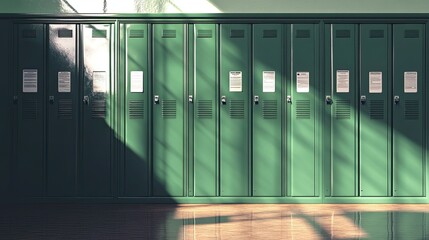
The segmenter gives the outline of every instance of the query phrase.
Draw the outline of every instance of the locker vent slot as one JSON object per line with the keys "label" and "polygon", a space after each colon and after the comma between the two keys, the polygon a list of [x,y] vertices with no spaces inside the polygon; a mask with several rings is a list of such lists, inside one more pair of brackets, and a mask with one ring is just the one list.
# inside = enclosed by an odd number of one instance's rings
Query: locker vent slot
{"label": "locker vent slot", "polygon": [[417,100],[405,100],[405,119],[408,120],[418,120],[419,118],[419,101]]}
{"label": "locker vent slot", "polygon": [[93,29],[92,32],[92,38],[106,38],[107,34],[107,30],[103,30]]}
{"label": "locker vent slot", "polygon": [[244,38],[244,30],[231,30],[230,35],[231,38]]}
{"label": "locker vent slot", "polygon": [[231,119],[244,119],[244,101],[242,100],[231,100],[230,105],[230,115]]}
{"label": "locker vent slot", "polygon": [[176,30],[172,30],[164,29],[162,33],[162,38],[176,38]]}
{"label": "locker vent slot", "polygon": [[212,38],[212,30],[198,30],[197,33],[197,38]]}
{"label": "locker vent slot", "polygon": [[370,30],[370,38],[384,38],[384,30]]}
{"label": "locker vent slot", "polygon": [[264,100],[263,103],[263,118],[266,119],[277,119],[277,100]]}
{"label": "locker vent slot", "polygon": [[162,103],[162,117],[165,119],[175,119],[176,117],[176,110],[177,112],[176,105],[176,100],[163,100]]}
{"label": "locker vent slot", "polygon": [[277,38],[277,30],[264,30],[263,33],[263,38]]}
{"label": "locker vent slot", "polygon": [[105,118],[106,112],[106,101],[104,100],[93,100],[92,103],[92,114],[91,112],[92,118]]}
{"label": "locker vent slot", "polygon": [[296,119],[310,119],[311,113],[310,115],[311,111],[310,104],[310,100],[296,100]]}
{"label": "locker vent slot", "polygon": [[39,112],[38,105],[38,100],[34,99],[26,99],[28,100],[23,100],[22,111],[22,118],[25,119],[37,119],[38,117],[38,110]]}
{"label": "locker vent slot", "polygon": [[197,103],[197,117],[200,119],[212,119],[213,113],[212,100],[199,100]]}
{"label": "locker vent slot", "polygon": [[129,118],[132,119],[144,119],[144,101],[142,100],[129,100],[128,108],[129,114]]}
{"label": "locker vent slot", "polygon": [[37,34],[36,30],[26,29],[25,28],[22,32],[22,37],[25,38],[36,38]]}
{"label": "locker vent slot", "polygon": [[144,30],[138,29],[130,29],[129,32],[129,38],[144,38]]}
{"label": "locker vent slot", "polygon": [[384,100],[371,100],[369,101],[370,113],[370,118],[373,119],[384,119]]}
{"label": "locker vent slot", "polygon": [[405,30],[404,33],[404,38],[419,38],[420,36],[419,30]]}
{"label": "locker vent slot", "polygon": [[335,103],[336,107],[335,118],[338,119],[350,119],[351,117],[351,111],[350,104],[350,100],[337,100]]}
{"label": "locker vent slot", "polygon": [[58,102],[58,119],[72,119],[72,114],[73,110],[72,105],[72,99],[60,99]]}
{"label": "locker vent slot", "polygon": [[350,30],[336,30],[336,38],[350,38]]}
{"label": "locker vent slot", "polygon": [[58,37],[61,38],[72,38],[73,36],[73,31],[68,29],[62,29],[58,30]]}
{"label": "locker vent slot", "polygon": [[296,38],[310,38],[310,31],[308,30],[296,30]]}

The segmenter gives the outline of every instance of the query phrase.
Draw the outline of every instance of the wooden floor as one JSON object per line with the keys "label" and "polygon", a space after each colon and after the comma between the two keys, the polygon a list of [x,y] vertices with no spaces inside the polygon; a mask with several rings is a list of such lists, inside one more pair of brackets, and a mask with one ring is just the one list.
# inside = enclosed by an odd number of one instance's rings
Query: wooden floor
{"label": "wooden floor", "polygon": [[105,204],[83,205],[79,204],[53,205],[39,205],[0,206],[0,239],[407,239],[429,239],[429,205],[381,205],[377,204],[369,205],[316,205],[312,204],[300,205],[296,204],[270,205],[231,204],[227,205],[177,205]]}

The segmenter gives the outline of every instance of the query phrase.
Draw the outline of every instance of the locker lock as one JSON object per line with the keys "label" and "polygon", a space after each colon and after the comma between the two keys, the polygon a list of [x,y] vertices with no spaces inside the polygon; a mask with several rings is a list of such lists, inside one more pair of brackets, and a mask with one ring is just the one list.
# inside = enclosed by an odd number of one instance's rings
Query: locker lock
{"label": "locker lock", "polygon": [[366,98],[365,94],[364,96],[363,94],[360,98],[360,100],[361,104],[365,104],[367,99]]}
{"label": "locker lock", "polygon": [[227,102],[226,96],[222,96],[221,99],[221,103],[225,105]]}
{"label": "locker lock", "polygon": [[399,104],[400,100],[400,97],[398,96],[394,96],[394,102],[395,104]]}
{"label": "locker lock", "polygon": [[89,96],[84,96],[83,99],[84,104],[89,105]]}
{"label": "locker lock", "polygon": [[259,104],[259,96],[254,96],[254,102],[255,104]]}
{"label": "locker lock", "polygon": [[154,104],[159,104],[159,95],[155,95],[154,98]]}
{"label": "locker lock", "polygon": [[327,95],[325,98],[325,100],[326,104],[331,105],[333,102],[333,100],[331,96]]}
{"label": "locker lock", "polygon": [[292,103],[292,99],[290,95],[288,96],[287,97],[287,103]]}
{"label": "locker lock", "polygon": [[193,95],[189,95],[188,98],[189,103],[193,103]]}
{"label": "locker lock", "polygon": [[53,104],[55,99],[54,96],[49,96],[49,100],[50,104]]}

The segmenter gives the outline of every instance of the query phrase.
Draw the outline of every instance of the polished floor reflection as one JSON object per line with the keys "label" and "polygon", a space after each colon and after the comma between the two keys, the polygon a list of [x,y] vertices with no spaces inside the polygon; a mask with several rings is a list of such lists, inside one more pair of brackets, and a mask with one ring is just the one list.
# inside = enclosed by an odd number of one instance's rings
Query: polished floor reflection
{"label": "polished floor reflection", "polygon": [[35,205],[5,205],[0,207],[0,239],[408,239],[424,239],[429,238],[429,205],[390,204],[386,205],[374,204],[361,205],[315,204],[234,204],[212,205],[162,205],[126,204],[95,204],[91,205],[73,204],[56,205],[48,204],[39,204]]}

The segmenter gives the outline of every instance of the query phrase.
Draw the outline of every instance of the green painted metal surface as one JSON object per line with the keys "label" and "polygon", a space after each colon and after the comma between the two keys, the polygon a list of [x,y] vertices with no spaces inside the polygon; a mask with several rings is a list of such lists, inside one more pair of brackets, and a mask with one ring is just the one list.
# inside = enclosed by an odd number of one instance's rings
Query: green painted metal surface
{"label": "green painted metal surface", "polygon": [[282,196],[282,142],[282,84],[283,86],[282,71],[283,62],[285,52],[283,43],[284,37],[283,25],[277,24],[262,24],[253,26],[253,115],[253,127],[252,131],[253,137],[252,147],[253,155],[253,196]]}

